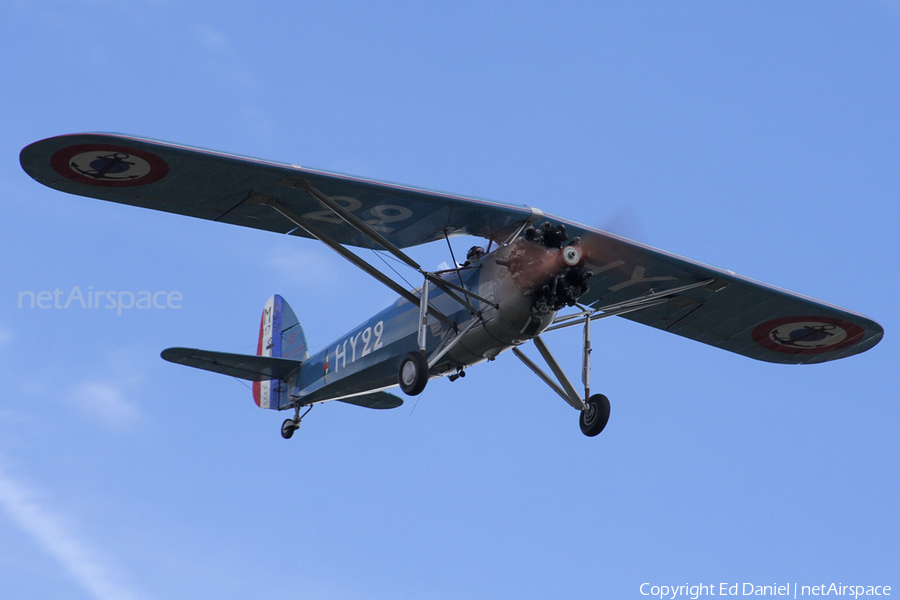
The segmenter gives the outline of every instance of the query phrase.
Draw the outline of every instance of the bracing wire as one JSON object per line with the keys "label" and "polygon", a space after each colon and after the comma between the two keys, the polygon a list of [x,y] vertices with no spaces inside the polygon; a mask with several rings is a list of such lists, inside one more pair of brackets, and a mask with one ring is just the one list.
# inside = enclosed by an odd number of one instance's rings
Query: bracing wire
{"label": "bracing wire", "polygon": [[[399,277],[411,288],[417,287],[412,284],[399,272],[391,265],[387,261],[383,255],[379,252],[375,250],[370,248],[371,251],[382,260],[388,268],[389,268]],[[388,258],[392,258],[397,261],[397,259],[388,255]]]}
{"label": "bracing wire", "polygon": [[241,379],[237,377],[232,378],[246,387],[252,392],[252,387],[246,383],[246,381]]}

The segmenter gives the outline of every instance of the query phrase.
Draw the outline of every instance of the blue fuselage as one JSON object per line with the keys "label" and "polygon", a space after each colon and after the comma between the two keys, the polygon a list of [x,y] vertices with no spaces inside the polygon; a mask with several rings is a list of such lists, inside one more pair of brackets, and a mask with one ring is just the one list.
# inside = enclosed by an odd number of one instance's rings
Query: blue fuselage
{"label": "blue fuselage", "polygon": [[[399,298],[391,305],[306,360],[294,379],[289,381],[292,401],[286,408],[385,389],[397,385],[398,368],[403,355],[419,348],[417,339],[419,307]],[[502,262],[509,252],[508,246],[486,255],[476,266],[444,274],[443,278],[467,289],[496,304],[499,308],[470,297],[469,302],[481,315],[481,322],[471,328],[429,371],[431,378],[439,377],[493,358],[502,352],[531,339],[550,324],[555,313],[536,317],[531,310],[532,300],[513,280],[505,266],[497,264],[498,257]],[[468,309],[435,286],[429,283],[429,303],[456,324],[457,331],[429,316],[426,338],[426,355],[430,356],[438,348],[477,318]]]}

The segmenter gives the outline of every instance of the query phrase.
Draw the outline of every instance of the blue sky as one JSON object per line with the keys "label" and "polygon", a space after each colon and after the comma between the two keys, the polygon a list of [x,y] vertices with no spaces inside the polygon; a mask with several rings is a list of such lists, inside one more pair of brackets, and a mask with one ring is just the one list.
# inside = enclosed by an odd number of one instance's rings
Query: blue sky
{"label": "blue sky", "polygon": [[[898,456],[897,281],[900,167],[900,7],[895,1],[724,4],[711,2],[533,3],[284,3],[6,1],[1,3],[0,181],[6,194],[0,212],[4,256],[0,265],[0,589],[4,598],[143,599],[282,597],[317,599],[458,598],[641,598],[640,584],[757,583],[900,585]],[[869,353],[822,365],[795,367],[764,364],[619,319],[595,324],[592,384],[612,401],[611,423],[599,438],[587,439],[578,431],[577,415],[510,355],[470,370],[464,381],[432,381],[419,400],[385,413],[332,403],[316,408],[289,443],[277,433],[284,414],[259,410],[242,382],[162,362],[158,352],[172,345],[252,353],[262,306],[273,292],[288,299],[317,350],[392,301],[392,294],[316,243],[57,193],[32,181],[17,164],[20,148],[47,136],[84,131],[122,132],[536,207],[637,238],[660,248],[861,312],[883,324],[887,337]],[[17,308],[18,292],[74,288],[182,293],[181,309],[127,311]],[[580,332],[566,329],[547,340],[574,377],[579,373]],[[412,254],[428,266],[448,259],[445,247],[423,247]]]}

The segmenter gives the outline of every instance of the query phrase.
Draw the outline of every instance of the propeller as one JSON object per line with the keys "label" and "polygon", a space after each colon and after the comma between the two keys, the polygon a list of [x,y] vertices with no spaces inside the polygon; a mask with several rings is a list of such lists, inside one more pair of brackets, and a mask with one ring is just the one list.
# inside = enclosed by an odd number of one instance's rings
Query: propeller
{"label": "propeller", "polygon": [[631,203],[624,203],[604,218],[596,225],[598,229],[635,241],[645,244],[650,244],[650,239],[643,221],[637,211]]}
{"label": "propeller", "polygon": [[553,226],[548,222],[544,222],[539,229],[529,228],[523,233],[523,237],[515,241],[507,259],[498,259],[497,264],[507,267],[516,285],[527,295],[534,296],[533,310],[540,315],[559,310],[565,306],[574,306],[578,299],[587,289],[587,281],[592,273],[584,266],[586,256],[579,237],[564,245],[568,238],[564,225]]}
{"label": "propeller", "polygon": [[[588,288],[588,281],[596,269],[604,265],[604,270],[631,268],[625,261],[613,261],[611,257],[624,257],[623,248],[615,238],[586,232],[582,236],[569,240],[564,224],[554,226],[545,221],[538,227],[529,227],[513,244],[507,259],[499,259],[497,263],[507,267],[514,281],[523,293],[534,297],[533,311],[543,315],[567,306],[574,306]],[[607,220],[605,230],[618,236],[641,240],[647,237],[641,221],[631,205],[624,205]]]}

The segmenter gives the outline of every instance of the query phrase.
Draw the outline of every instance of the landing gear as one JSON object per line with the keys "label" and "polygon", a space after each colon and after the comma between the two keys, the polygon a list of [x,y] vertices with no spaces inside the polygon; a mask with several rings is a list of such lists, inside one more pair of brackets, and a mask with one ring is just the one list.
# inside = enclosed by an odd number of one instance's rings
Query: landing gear
{"label": "landing gear", "polygon": [[290,439],[295,431],[299,428],[300,425],[299,421],[295,421],[294,419],[286,419],[283,423],[281,429],[281,434],[284,439]]}
{"label": "landing gear", "polygon": [[581,412],[579,420],[581,430],[586,436],[593,437],[601,433],[607,424],[610,414],[610,404],[608,399],[605,395],[599,394],[595,394],[589,398],[585,404],[585,408]]}
{"label": "landing gear", "polygon": [[414,396],[420,394],[424,389],[428,381],[428,375],[429,369],[427,360],[424,354],[420,352],[410,352],[405,355],[401,361],[398,376],[399,384],[403,392],[409,395]]}
{"label": "landing gear", "polygon": [[460,378],[464,378],[466,376],[466,372],[460,367],[455,374],[452,374],[448,376],[449,381],[453,382],[454,381]]}
{"label": "landing gear", "polygon": [[608,398],[601,394],[590,395],[590,358],[591,350],[590,331],[591,313],[586,310],[583,314],[584,320],[582,378],[584,389],[584,395],[579,394],[539,335],[533,338],[534,344],[557,379],[556,382],[528,357],[515,346],[512,350],[514,354],[555,392],[580,413],[579,421],[581,430],[586,436],[593,437],[602,432],[608,423],[610,412],[610,404]]}
{"label": "landing gear", "polygon": [[295,416],[284,421],[281,427],[281,434],[284,439],[290,439],[298,428],[299,429],[302,418],[308,414],[312,408],[310,404],[306,411],[300,416],[300,406],[295,406]]}

